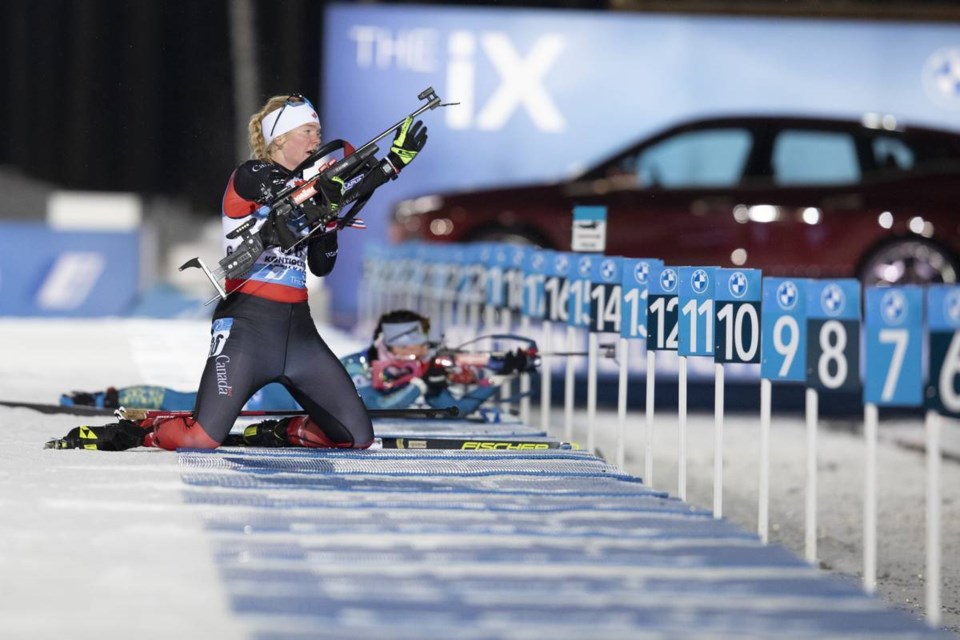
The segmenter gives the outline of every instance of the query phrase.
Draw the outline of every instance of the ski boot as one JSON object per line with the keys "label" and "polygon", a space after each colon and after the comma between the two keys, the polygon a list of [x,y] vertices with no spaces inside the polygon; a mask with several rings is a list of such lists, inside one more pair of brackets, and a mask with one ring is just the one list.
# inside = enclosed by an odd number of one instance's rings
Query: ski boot
{"label": "ski boot", "polygon": [[120,422],[99,426],[81,426],[73,428],[64,438],[49,440],[43,448],[60,449],[82,449],[108,451],[122,451],[136,447],[143,446],[145,438],[152,432],[152,428],[145,428],[136,422],[120,418]]}
{"label": "ski boot", "polygon": [[301,415],[275,420],[268,420],[247,426],[244,430],[243,437],[243,443],[248,446],[269,447],[347,448],[352,447],[351,443],[335,443],[307,416]]}

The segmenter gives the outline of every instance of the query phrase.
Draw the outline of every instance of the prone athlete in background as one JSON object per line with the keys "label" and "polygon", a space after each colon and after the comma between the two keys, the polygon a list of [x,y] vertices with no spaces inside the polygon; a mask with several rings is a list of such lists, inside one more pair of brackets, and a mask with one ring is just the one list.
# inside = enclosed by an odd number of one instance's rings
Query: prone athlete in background
{"label": "prone athlete in background", "polygon": [[[248,257],[255,262],[240,278],[227,278],[224,285],[231,295],[223,295],[213,315],[210,347],[192,415],[133,421],[123,419],[107,426],[74,428],[65,439],[68,445],[90,449],[121,450],[143,445],[171,449],[186,447],[211,449],[220,445],[233,427],[244,405],[257,390],[274,381],[282,384],[308,414],[289,419],[281,436],[287,446],[367,449],[374,441],[371,421],[346,369],[319,335],[307,304],[306,268],[319,277],[331,273],[337,257],[337,210],[348,202],[360,202],[385,183],[397,177],[427,143],[426,127],[408,117],[399,124],[389,153],[381,160],[363,164],[364,174],[348,181],[319,178],[316,197],[286,208],[283,216],[269,206],[274,197],[302,181],[307,164],[320,149],[320,123],[312,103],[297,95],[271,97],[249,121],[250,144],[254,157],[238,166],[230,176],[223,198],[222,217],[225,254],[234,256],[253,235],[264,250]],[[239,239],[235,232],[243,227],[251,234]]]}
{"label": "prone athlete in background", "polygon": [[[457,406],[460,416],[472,413],[497,392],[505,379],[515,373],[530,371],[536,367],[536,356],[520,349],[502,355],[470,354],[469,358],[444,349],[437,350],[428,340],[430,320],[412,311],[398,310],[380,316],[369,349],[343,357],[341,362],[351,377],[367,409],[397,409],[423,405],[439,409]],[[97,392],[75,392],[60,396],[61,406],[90,406],[102,408],[128,408],[170,410],[190,410],[196,402],[196,393],[178,391],[157,385],[136,385]],[[299,411],[303,409],[283,386],[273,382],[258,390],[245,405],[248,410],[281,410]]]}
{"label": "prone athlete in background", "polygon": [[374,332],[373,343],[367,354],[367,387],[354,377],[361,395],[369,408],[389,408],[424,405],[438,409],[457,407],[460,415],[468,415],[478,410],[481,404],[498,392],[502,384],[514,374],[533,371],[539,361],[535,354],[521,349],[503,354],[460,354],[431,344],[428,339],[430,320],[412,311],[398,310],[382,315]]}
{"label": "prone athlete in background", "polygon": [[[537,356],[519,349],[502,355],[472,354],[472,364],[460,363],[452,351],[436,350],[428,340],[430,320],[412,311],[398,310],[382,315],[373,334],[373,345],[365,352],[344,358],[344,366],[352,376],[359,395],[368,409],[395,409],[425,406],[436,409],[457,407],[459,415],[464,416],[477,411],[482,403],[496,394],[504,381],[513,374],[534,370],[538,361]],[[247,445],[269,447],[290,446],[285,436],[295,418],[286,418],[279,420],[266,420],[244,428],[243,440]]]}

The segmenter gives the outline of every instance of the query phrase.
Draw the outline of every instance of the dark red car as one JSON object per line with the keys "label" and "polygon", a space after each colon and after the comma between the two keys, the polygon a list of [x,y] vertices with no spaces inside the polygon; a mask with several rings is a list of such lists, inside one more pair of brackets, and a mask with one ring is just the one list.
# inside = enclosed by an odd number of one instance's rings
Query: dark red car
{"label": "dark red car", "polygon": [[761,268],[765,274],[816,277],[858,277],[868,284],[880,282],[956,282],[960,266],[960,133],[902,126],[891,117],[869,115],[860,121],[803,117],[723,117],[683,123],[630,146],[573,179],[557,183],[431,195],[403,201],[395,207],[392,234],[394,240],[417,239],[440,242],[501,241],[525,242],[560,250],[569,250],[574,205],[607,206],[607,255],[662,258],[669,264],[696,264]]}

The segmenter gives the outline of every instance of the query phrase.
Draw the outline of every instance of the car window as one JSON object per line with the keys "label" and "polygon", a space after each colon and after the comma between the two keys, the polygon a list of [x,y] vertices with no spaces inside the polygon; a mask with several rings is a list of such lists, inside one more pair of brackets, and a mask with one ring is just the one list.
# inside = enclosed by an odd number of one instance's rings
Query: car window
{"label": "car window", "polygon": [[772,165],[775,184],[781,185],[826,185],[856,183],[861,175],[854,138],[849,134],[840,132],[796,130],[785,130],[776,137],[772,153]]}
{"label": "car window", "polygon": [[915,153],[903,140],[896,138],[881,135],[874,138],[871,142],[871,149],[875,165],[880,170],[891,170],[912,171],[915,167]]}
{"label": "car window", "polygon": [[752,141],[751,133],[744,129],[709,129],[682,133],[659,142],[642,150],[639,154],[624,159],[620,169],[633,173],[641,187],[682,188],[735,186],[739,181]]}

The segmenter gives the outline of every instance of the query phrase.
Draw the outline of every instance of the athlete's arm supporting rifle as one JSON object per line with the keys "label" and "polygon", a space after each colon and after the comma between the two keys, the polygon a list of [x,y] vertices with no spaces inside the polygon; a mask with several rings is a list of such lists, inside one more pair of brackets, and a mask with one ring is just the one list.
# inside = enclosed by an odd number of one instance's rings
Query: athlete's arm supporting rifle
{"label": "athlete's arm supporting rifle", "polygon": [[[288,216],[306,201],[319,195],[324,202],[325,214],[308,220],[309,232],[283,247],[284,252],[291,251],[307,240],[318,230],[325,230],[327,224],[337,218],[338,209],[353,202],[353,208],[337,222],[340,229],[356,216],[371,194],[345,194],[345,198],[334,206],[323,192],[320,180],[343,184],[376,166],[370,163],[379,150],[376,143],[391,133],[400,129],[407,121],[429,110],[448,105],[443,103],[432,88],[427,88],[417,96],[426,103],[342,159],[300,184],[290,186],[279,193],[267,204],[257,211],[256,216],[227,235],[228,239],[241,238],[241,242],[232,253],[219,261],[219,268],[211,271],[198,256],[184,263],[179,270],[195,267],[202,269],[217,291],[217,298],[225,299],[233,291],[226,291],[220,282],[220,278],[243,279],[264,250],[264,243],[259,234],[252,231],[257,219],[274,219],[274,224],[285,224]],[[336,140],[321,147],[295,169],[294,174],[313,165],[321,158],[341,148],[347,151],[350,145],[341,140]]]}

